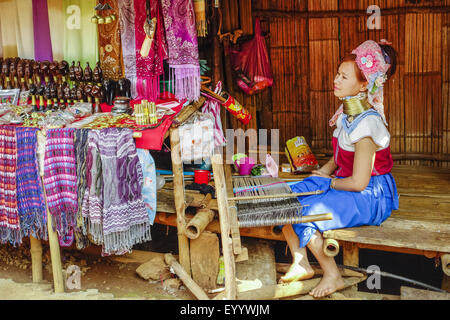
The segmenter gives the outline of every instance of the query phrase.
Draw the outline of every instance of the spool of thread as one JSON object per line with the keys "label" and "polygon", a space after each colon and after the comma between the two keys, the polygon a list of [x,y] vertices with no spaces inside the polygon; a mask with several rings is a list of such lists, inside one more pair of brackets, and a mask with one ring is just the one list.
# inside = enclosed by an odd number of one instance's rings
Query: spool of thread
{"label": "spool of thread", "polygon": [[323,251],[326,256],[331,257],[335,257],[339,252],[339,244],[336,240],[332,239],[325,239],[323,245]]}

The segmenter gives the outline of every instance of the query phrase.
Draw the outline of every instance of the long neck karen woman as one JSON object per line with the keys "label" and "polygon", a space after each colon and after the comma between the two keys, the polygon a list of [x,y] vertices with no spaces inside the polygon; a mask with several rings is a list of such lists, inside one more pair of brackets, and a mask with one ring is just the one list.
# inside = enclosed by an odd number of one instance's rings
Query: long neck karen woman
{"label": "long neck karen woman", "polygon": [[390,150],[390,137],[384,112],[383,99],[383,85],[396,71],[396,51],[384,40],[379,43],[369,40],[361,44],[341,61],[334,82],[334,95],[343,102],[329,122],[330,126],[336,126],[332,139],[334,154],[332,158],[318,170],[313,171],[311,176],[302,181],[291,186],[292,192],[302,192],[324,190],[323,194],[299,197],[299,201],[304,205],[302,215],[311,215],[330,212],[334,215],[332,220],[282,226],[282,230],[293,258],[292,264],[286,274],[281,278],[281,282],[289,282],[307,279],[314,276],[314,272],[307,259],[306,247],[314,254],[324,273],[322,280],[310,293],[314,297],[323,297],[343,288],[344,283],[334,259],[324,254],[322,233],[327,230],[355,227],[365,225],[379,225],[390,216],[392,210],[398,209],[398,196],[395,182],[391,172],[393,162]]}

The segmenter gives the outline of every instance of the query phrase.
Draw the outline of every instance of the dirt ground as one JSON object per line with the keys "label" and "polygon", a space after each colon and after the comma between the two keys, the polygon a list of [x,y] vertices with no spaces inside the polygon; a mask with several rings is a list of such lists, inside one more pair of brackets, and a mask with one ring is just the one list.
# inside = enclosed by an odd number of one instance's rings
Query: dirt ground
{"label": "dirt ground", "polygon": [[144,299],[155,300],[193,299],[191,293],[182,286],[178,289],[169,288],[165,289],[161,281],[148,281],[141,278],[137,275],[136,270],[138,263],[119,263],[105,257],[88,255],[76,250],[62,250],[61,257],[64,270],[71,265],[79,265],[81,272],[81,288],[72,290],[66,289],[66,293],[56,295],[53,291],[53,278],[51,268],[49,247],[43,242],[43,282],[39,284],[32,284],[31,256],[29,243],[25,242],[19,248],[15,248],[10,245],[0,245],[0,300],[30,299],[35,300],[46,299],[69,300],[76,299],[88,300],[107,299]]}

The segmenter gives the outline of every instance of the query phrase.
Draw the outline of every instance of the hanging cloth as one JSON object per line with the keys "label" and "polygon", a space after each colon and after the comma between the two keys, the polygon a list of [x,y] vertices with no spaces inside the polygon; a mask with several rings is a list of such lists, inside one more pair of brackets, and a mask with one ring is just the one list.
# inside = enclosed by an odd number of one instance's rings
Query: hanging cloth
{"label": "hanging cloth", "polygon": [[20,217],[21,235],[23,237],[33,236],[38,239],[47,239],[46,210],[44,201],[43,190],[39,173],[37,154],[37,128],[16,127],[17,151],[17,169],[16,174],[17,192],[18,212]]}
{"label": "hanging cloth", "polygon": [[139,161],[143,171],[143,182],[142,191],[143,199],[150,220],[150,224],[153,225],[156,213],[157,198],[156,179],[156,169],[154,160],[149,151],[149,150],[137,148],[137,154],[139,158]]}
{"label": "hanging cloth", "polygon": [[[100,62],[104,78],[116,80],[123,78],[123,70],[122,53],[119,21],[117,19],[111,23],[98,25],[98,34],[99,48]],[[107,2],[112,8],[111,10],[107,10],[104,14],[100,12],[101,17],[113,14],[118,17],[118,0],[111,0]]]}
{"label": "hanging cloth", "polygon": [[34,30],[33,21],[33,17],[32,0],[26,0],[22,1],[16,1],[16,17],[18,26],[18,30],[16,30],[17,42],[18,56],[24,59],[34,59],[35,55],[34,48],[34,40],[33,36]]}
{"label": "hanging cloth", "polygon": [[[166,55],[164,45],[165,41],[163,33],[163,23],[161,15],[161,8],[158,0],[134,0],[135,18],[135,46],[137,86],[137,91],[138,97],[135,99],[146,99],[152,101],[156,101],[160,90],[160,76],[164,73],[163,65],[163,61]],[[141,50],[146,38],[146,33],[144,27],[146,20],[150,21],[156,17],[155,28],[149,54],[145,57],[141,55]]]}
{"label": "hanging cloth", "polygon": [[96,5],[96,0],[63,0],[64,20],[64,60],[70,63],[73,61],[80,61],[84,69],[84,67],[88,61],[91,66],[94,66],[98,60],[98,46],[97,25],[91,22],[91,18],[94,13],[94,8]]}
{"label": "hanging cloth", "polygon": [[198,100],[200,93],[200,70],[199,61],[198,42],[196,33],[195,16],[192,0],[161,0],[163,14],[169,53],[169,58],[170,80],[175,81],[175,94],[178,99]]}
{"label": "hanging cloth", "polygon": [[206,11],[206,7],[205,0],[193,0],[194,2],[195,19],[196,23],[197,33],[198,37],[206,37],[207,33]]}
{"label": "hanging cloth", "polygon": [[63,8],[63,1],[59,0],[47,0],[48,12],[50,31],[52,51],[54,61],[60,61],[64,60],[64,30],[63,26],[65,22],[64,18],[65,16]]}
{"label": "hanging cloth", "polygon": [[[221,118],[220,114],[221,110],[221,106],[216,100],[212,99],[207,99],[202,108],[202,112],[210,114],[214,117],[214,135],[215,147],[221,147],[226,144],[226,140],[223,133]],[[222,91],[222,83],[223,82],[219,81],[214,89],[214,93],[220,95]]]}
{"label": "hanging cloth", "polygon": [[34,57],[36,61],[53,61],[52,48],[50,30],[49,18],[48,13],[47,0],[32,0],[33,19],[34,33]]}
{"label": "hanging cloth", "polygon": [[131,81],[131,94],[133,98],[137,96],[136,89],[136,47],[135,40],[134,27],[135,23],[134,4],[133,0],[119,0],[118,3],[119,16],[121,39],[122,52],[124,69],[125,77]]}
{"label": "hanging cloth", "polygon": [[20,221],[18,213],[16,190],[16,179],[15,177],[17,156],[17,147],[15,127],[11,126],[0,126],[0,243],[4,243],[9,242],[15,246],[21,243],[20,230]]}
{"label": "hanging cloth", "polygon": [[71,234],[75,225],[75,219],[78,208],[77,195],[77,181],[76,162],[74,148],[74,128],[61,128],[59,129],[48,129],[45,149],[44,170],[43,182],[45,187],[48,209],[54,222],[53,227],[58,232],[58,236],[62,239],[67,235]]}
{"label": "hanging cloth", "polygon": [[2,34],[3,54],[3,58],[16,57],[18,56],[18,47],[17,38],[19,27],[17,19],[17,10],[16,1],[12,0],[2,0],[0,3],[0,27]]}

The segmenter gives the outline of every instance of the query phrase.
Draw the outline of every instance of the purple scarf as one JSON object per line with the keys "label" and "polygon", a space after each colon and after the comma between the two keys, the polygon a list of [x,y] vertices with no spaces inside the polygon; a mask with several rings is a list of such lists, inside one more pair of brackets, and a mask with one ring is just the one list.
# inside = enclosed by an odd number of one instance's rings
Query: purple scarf
{"label": "purple scarf", "polygon": [[171,73],[171,81],[175,80],[175,94],[179,99],[198,100],[200,93],[200,74],[198,44],[195,20],[195,14],[192,0],[161,0],[165,28],[169,54],[169,65]]}
{"label": "purple scarf", "polygon": [[34,40],[35,60],[38,61],[53,61],[52,48],[49,22],[47,0],[32,0],[33,14]]}

